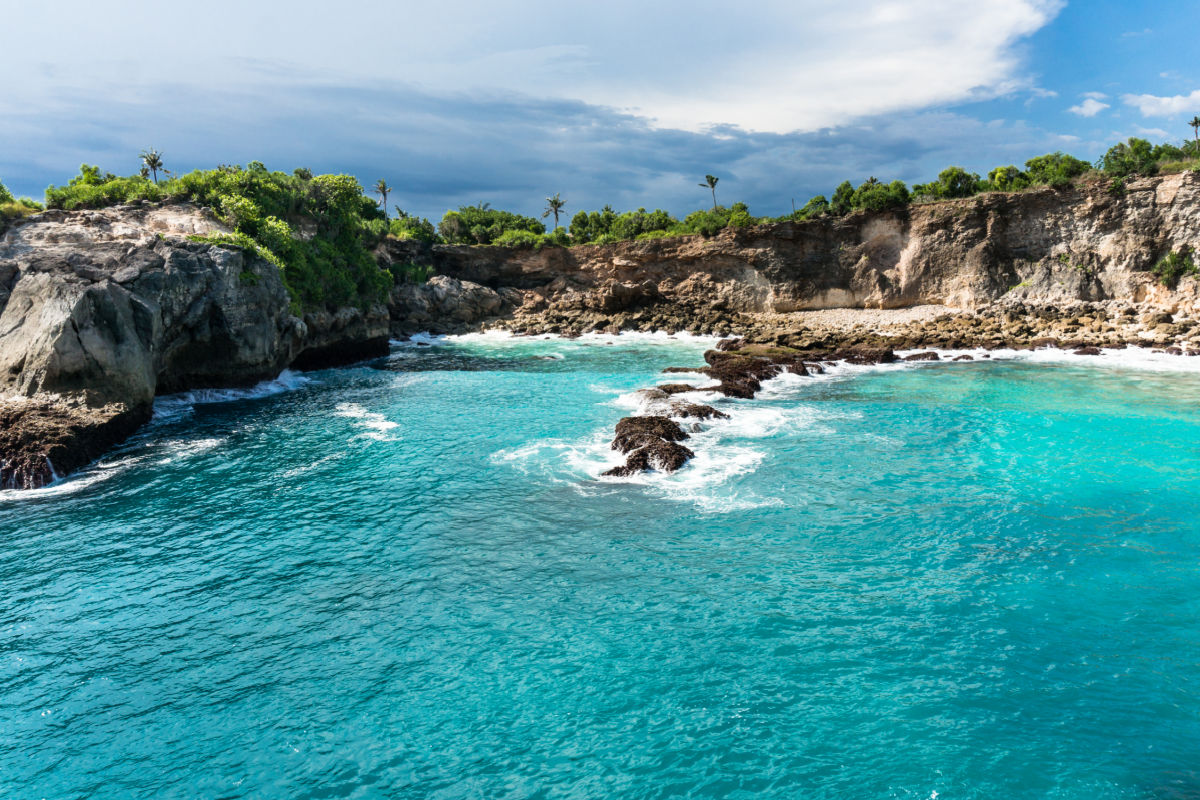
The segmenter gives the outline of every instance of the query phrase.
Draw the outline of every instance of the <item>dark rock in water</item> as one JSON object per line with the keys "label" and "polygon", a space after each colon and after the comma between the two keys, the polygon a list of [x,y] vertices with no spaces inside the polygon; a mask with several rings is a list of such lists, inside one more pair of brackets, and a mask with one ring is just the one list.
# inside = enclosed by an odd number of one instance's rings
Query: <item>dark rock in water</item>
{"label": "dark rock in water", "polygon": [[668,374],[693,373],[703,373],[705,369],[704,367],[669,367],[663,369],[661,373]]}
{"label": "dark rock in water", "polygon": [[1084,346],[1073,351],[1074,355],[1096,356],[1101,355],[1101,351],[1099,348],[1092,346]]}
{"label": "dark rock in water", "polygon": [[698,391],[702,388],[687,384],[664,384],[656,387],[658,390],[670,395],[693,391]]}
{"label": "dark rock in water", "polygon": [[681,441],[689,438],[688,434],[674,421],[666,416],[625,417],[616,424],[616,437],[612,444],[612,449],[627,453],[640,448],[656,440],[663,440],[672,442]]}
{"label": "dark rock in water", "polygon": [[625,464],[602,473],[607,476],[625,476],[652,469],[670,472],[677,470],[694,455],[693,451],[677,443],[690,437],[675,421],[663,416],[626,417],[616,424],[616,437],[611,445],[613,449],[629,455]]}
{"label": "dark rock in water", "polygon": [[956,357],[952,360],[956,362],[963,361],[973,361],[974,357],[968,354],[963,354]]}
{"label": "dark rock in water", "polygon": [[40,487],[84,466],[130,435],[152,415],[149,404],[134,408],[116,402],[97,408],[56,398],[14,398],[0,406],[0,488],[32,489]]}
{"label": "dark rock in water", "polygon": [[803,362],[806,369],[809,374],[825,374],[826,370],[820,363],[810,362]]}
{"label": "dark rock in water", "polygon": [[835,358],[851,364],[862,365],[870,365],[895,362],[897,358],[892,348],[877,348],[863,347],[837,353]]}
{"label": "dark rock in water", "polygon": [[718,342],[716,348],[721,351],[733,351],[742,349],[746,344],[746,340],[742,338],[735,338],[731,339],[725,339]]}
{"label": "dark rock in water", "polygon": [[803,362],[798,361],[788,365],[787,370],[789,373],[803,376],[807,376],[809,372],[807,368]]}
{"label": "dark rock in water", "polygon": [[672,414],[679,417],[704,420],[711,419],[728,419],[729,415],[724,413],[713,407],[708,405],[682,402],[677,400],[671,407]]}
{"label": "dark rock in water", "polygon": [[1182,348],[1173,346],[1166,348],[1166,353],[1174,355],[1182,355],[1183,352]]}
{"label": "dark rock in water", "polygon": [[1051,337],[1035,338],[1029,342],[1031,348],[1035,349],[1047,347],[1052,348],[1057,348],[1059,345],[1059,340]]}
{"label": "dark rock in water", "polygon": [[630,453],[625,464],[611,469],[601,474],[607,476],[624,477],[646,471],[657,470],[664,472],[675,472],[694,456],[694,451],[676,443],[658,439]]}
{"label": "dark rock in water", "polygon": [[747,399],[752,398],[761,388],[761,381],[780,374],[783,367],[766,357],[745,355],[711,350],[705,353],[705,360],[711,365],[703,372],[719,382],[719,391],[727,396]]}
{"label": "dark rock in water", "polygon": [[940,356],[935,352],[929,351],[928,351],[907,355],[903,360],[907,362],[914,361],[940,361]]}

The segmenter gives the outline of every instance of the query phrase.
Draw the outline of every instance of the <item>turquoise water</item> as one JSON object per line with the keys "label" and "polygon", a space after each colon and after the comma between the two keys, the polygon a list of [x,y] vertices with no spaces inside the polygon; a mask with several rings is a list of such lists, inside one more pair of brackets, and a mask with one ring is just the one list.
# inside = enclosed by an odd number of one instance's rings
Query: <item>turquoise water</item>
{"label": "turquoise water", "polygon": [[25,798],[1188,798],[1200,795],[1200,374],[1089,361],[945,363],[871,369],[772,383],[759,401],[719,401],[734,417],[692,438],[697,462],[674,476],[619,482],[593,478],[616,458],[605,450],[613,426],[665,366],[698,363],[705,342],[625,338],[572,341],[461,339],[429,347],[405,346],[375,365],[286,377],[288,391],[212,404],[173,398],[148,430],[91,472],[41,492],[0,497],[0,797]]}

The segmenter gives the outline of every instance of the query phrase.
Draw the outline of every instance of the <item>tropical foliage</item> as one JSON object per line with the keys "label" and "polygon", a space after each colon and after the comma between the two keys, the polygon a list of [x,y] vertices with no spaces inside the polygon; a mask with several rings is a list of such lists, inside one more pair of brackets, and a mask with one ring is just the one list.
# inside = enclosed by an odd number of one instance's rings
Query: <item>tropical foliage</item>
{"label": "tropical foliage", "polygon": [[490,208],[490,204],[482,203],[476,206],[462,206],[456,211],[447,211],[438,226],[438,233],[446,242],[454,244],[491,244],[509,231],[522,231],[537,234],[545,234],[545,226],[539,221],[533,218]]}
{"label": "tropical foliage", "polygon": [[[353,176],[273,172],[257,161],[247,167],[223,166],[213,170],[200,170],[156,183],[140,176],[118,177],[85,164],[66,187],[51,186],[45,194],[49,208],[95,208],[141,200],[189,201],[208,207],[234,230],[233,235],[212,237],[212,243],[249,248],[282,267],[284,281],[299,309],[371,304],[384,298],[393,279],[378,267],[368,248],[389,231],[383,214]],[[304,237],[296,235],[301,228],[307,233]]]}
{"label": "tropical foliage", "polygon": [[27,216],[42,210],[43,206],[30,198],[15,198],[2,182],[0,185],[0,229],[7,221]]}

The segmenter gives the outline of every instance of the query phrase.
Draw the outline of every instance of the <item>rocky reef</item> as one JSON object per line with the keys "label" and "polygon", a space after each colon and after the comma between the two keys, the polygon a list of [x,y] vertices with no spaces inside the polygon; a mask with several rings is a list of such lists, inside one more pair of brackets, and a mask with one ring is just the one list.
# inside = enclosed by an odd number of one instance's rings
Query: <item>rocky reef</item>
{"label": "rocky reef", "polygon": [[[120,206],[98,211],[47,211],[12,224],[0,242],[0,486],[35,487],[91,461],[148,419],[155,395],[199,387],[240,386],[273,377],[286,367],[314,368],[383,355],[389,339],[423,331],[457,333],[484,328],[573,336],[586,331],[665,330],[739,337],[708,353],[703,371],[726,397],[750,398],[780,370],[807,375],[831,361],[873,363],[895,358],[895,350],[1057,346],[1085,354],[1101,348],[1143,346],[1184,354],[1200,353],[1200,282],[1188,275],[1169,288],[1150,270],[1166,256],[1200,244],[1200,175],[1191,172],[1129,182],[1118,196],[1101,182],[1057,190],[1050,188],[726,231],[712,237],[694,236],[539,250],[433,245],[387,239],[375,249],[378,263],[398,275],[433,274],[429,280],[398,279],[386,301],[375,306],[296,312],[277,267],[250,251],[187,238],[229,232],[203,210],[185,204]],[[714,408],[673,396],[697,388],[683,383],[649,388],[651,413],[624,421],[613,446],[628,457],[620,472],[676,469],[690,458],[689,428],[722,415]],[[860,309],[854,317],[833,319],[820,309]],[[871,317],[931,306],[934,313]]]}

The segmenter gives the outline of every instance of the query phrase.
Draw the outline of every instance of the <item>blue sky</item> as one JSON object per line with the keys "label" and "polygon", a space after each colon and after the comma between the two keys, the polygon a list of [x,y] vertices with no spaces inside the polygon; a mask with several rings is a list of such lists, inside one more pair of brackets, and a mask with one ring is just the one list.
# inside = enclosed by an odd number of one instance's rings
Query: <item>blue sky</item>
{"label": "blue sky", "polygon": [[436,220],[447,208],[479,202],[539,214],[547,194],[562,193],[570,212],[611,204],[619,209],[662,206],[678,214],[706,205],[707,192],[696,185],[706,172],[719,175],[718,200],[745,200],[756,214],[780,214],[846,179],[927,180],[951,163],[979,171],[1060,149],[1091,160],[1128,135],[1177,142],[1192,134],[1186,122],[1200,112],[1200,75],[1193,35],[1200,26],[1200,3],[1059,0],[758,0],[673,3],[615,0],[602,4],[456,0],[422,4],[366,0],[337,7],[321,0],[295,0],[287,5],[249,0],[210,0],[202,9],[134,0],[64,1],[7,8],[2,38],[10,75],[0,94],[0,179],[16,193],[39,197],[48,183],[65,183],[83,161],[123,175],[137,171],[137,151],[153,145],[175,171],[260,159],[273,169],[354,173],[366,186],[383,176],[395,187],[391,202]]}

